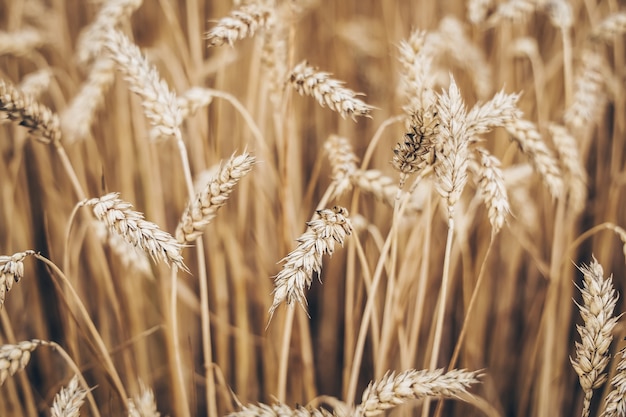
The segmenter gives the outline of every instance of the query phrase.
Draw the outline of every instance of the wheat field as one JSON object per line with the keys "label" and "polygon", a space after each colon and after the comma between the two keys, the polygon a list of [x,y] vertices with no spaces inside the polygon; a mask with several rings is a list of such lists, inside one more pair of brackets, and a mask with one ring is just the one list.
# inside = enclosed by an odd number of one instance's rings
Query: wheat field
{"label": "wheat field", "polygon": [[479,416],[626,416],[625,292],[626,218],[623,211],[626,155],[626,4],[617,0],[471,0],[463,1],[287,0],[231,1],[171,0],[0,0],[0,417],[154,416]]}

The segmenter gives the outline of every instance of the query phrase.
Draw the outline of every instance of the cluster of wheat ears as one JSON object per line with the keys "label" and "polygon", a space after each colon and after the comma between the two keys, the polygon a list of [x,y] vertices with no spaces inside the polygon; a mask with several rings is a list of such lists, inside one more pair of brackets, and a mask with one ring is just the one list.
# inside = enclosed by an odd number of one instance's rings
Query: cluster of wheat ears
{"label": "cluster of wheat ears", "polygon": [[626,11],[618,0],[469,0],[465,1],[277,0],[203,2],[199,0],[93,0],[3,0],[0,9],[0,416],[309,416],[442,415],[626,417],[626,352],[619,294],[625,291],[626,217],[623,210],[626,154]]}

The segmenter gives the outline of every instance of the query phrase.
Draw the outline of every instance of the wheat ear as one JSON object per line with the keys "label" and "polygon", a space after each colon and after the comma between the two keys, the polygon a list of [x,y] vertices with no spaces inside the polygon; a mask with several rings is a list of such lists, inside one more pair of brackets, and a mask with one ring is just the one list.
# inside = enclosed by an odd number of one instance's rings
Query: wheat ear
{"label": "wheat ear", "polygon": [[586,131],[590,125],[596,122],[600,115],[606,98],[606,94],[604,90],[605,83],[603,73],[603,69],[606,65],[605,61],[599,53],[590,49],[585,49],[582,54],[581,61],[581,66],[574,80],[574,93],[572,103],[565,111],[564,118],[566,125],[571,132]]}
{"label": "wheat ear", "polygon": [[209,47],[219,46],[227,43],[232,46],[235,41],[241,40],[253,36],[258,29],[265,26],[271,13],[271,9],[265,7],[257,4],[249,4],[231,12],[229,16],[225,17],[218,21],[217,25],[204,35],[207,40]]}
{"label": "wheat ear", "polygon": [[53,75],[51,69],[46,68],[30,73],[23,78],[17,88],[24,94],[31,97],[34,99],[38,98],[41,94],[49,88]]}
{"label": "wheat ear", "polygon": [[8,32],[0,31],[0,56],[9,54],[17,56],[24,56],[31,52],[35,49],[42,46],[46,43],[45,38],[41,32],[33,28],[25,28],[18,31],[12,32]]}
{"label": "wheat ear", "polygon": [[618,298],[615,292],[611,277],[604,279],[602,267],[594,257],[591,264],[580,268],[583,275],[583,285],[580,289],[582,296],[583,305],[577,304],[584,324],[576,326],[582,342],[576,342],[576,357],[570,359],[572,365],[579,377],[580,384],[585,394],[582,413],[583,417],[589,416],[590,407],[593,390],[600,387],[606,380],[608,376],[604,372],[609,360],[609,348],[613,338],[612,333],[618,319],[613,313]]}
{"label": "wheat ear", "polygon": [[369,116],[373,108],[361,100],[355,97],[360,94],[344,87],[342,82],[331,78],[329,73],[320,71],[313,67],[308,65],[306,61],[303,61],[294,67],[289,77],[289,81],[300,95],[306,95],[314,97],[322,107],[327,106],[332,110],[337,111],[344,119],[347,115],[356,121],[356,116]]}
{"label": "wheat ear", "polygon": [[500,161],[483,148],[478,148],[477,153],[480,158],[475,169],[477,178],[477,183],[481,198],[488,210],[488,216],[492,227],[493,235],[497,234],[503,226],[507,216],[510,211],[510,207],[503,175],[500,165]]}
{"label": "wheat ear", "polygon": [[142,382],[140,385],[141,393],[133,398],[128,400],[128,417],[160,417],[160,414],[157,409],[153,391],[147,387]]}
{"label": "wheat ear", "polygon": [[357,417],[370,417],[378,415],[391,408],[410,400],[421,399],[429,397],[444,398],[456,398],[462,394],[467,394],[467,388],[477,383],[480,375],[480,371],[452,370],[444,373],[443,369],[429,370],[416,370],[412,369],[400,373],[388,372],[380,380],[371,382],[363,393],[361,403],[353,414]]}
{"label": "wheat ear", "polygon": [[79,378],[75,375],[66,387],[63,387],[55,396],[51,410],[51,417],[80,417],[80,408],[83,404],[87,393],[87,391],[79,385]]}
{"label": "wheat ear", "polygon": [[161,79],[156,68],[152,66],[142,54],[139,48],[134,44],[122,33],[118,31],[108,31],[106,37],[105,46],[129,85],[129,89],[141,97],[142,105],[146,116],[152,125],[151,137],[155,140],[171,136],[180,137],[179,125],[182,121],[182,115],[178,104],[176,95],[170,91],[165,81]]}
{"label": "wheat ear", "polygon": [[285,264],[275,279],[274,299],[269,311],[271,317],[280,304],[285,301],[290,305],[297,301],[304,308],[307,303],[304,290],[309,288],[314,274],[320,275],[322,264],[322,255],[327,254],[332,257],[336,241],[342,246],[347,235],[352,234],[352,226],[349,219],[347,209],[336,206],[332,209],[324,209],[316,211],[320,218],[307,222],[308,230],[297,239],[298,247],[290,253],[282,260]]}
{"label": "wheat ear", "polygon": [[36,253],[31,250],[27,250],[27,251],[14,254],[10,256],[0,256],[0,309],[3,307],[6,295],[11,289],[14,283],[16,283],[20,281],[24,274],[24,269],[23,260],[29,255],[33,255]]}
{"label": "wheat ear", "polygon": [[233,155],[221,168],[219,174],[212,178],[203,190],[196,194],[193,200],[187,207],[183,213],[176,230],[176,238],[180,244],[190,243],[197,239],[204,231],[206,227],[215,217],[219,209],[224,206],[236,184],[247,174],[251,171],[256,159],[245,151],[243,154],[237,156]]}
{"label": "wheat ear", "polygon": [[78,205],[91,207],[96,218],[107,226],[110,231],[123,237],[127,242],[149,254],[156,261],[162,261],[169,265],[174,264],[183,270],[187,271],[181,254],[182,246],[168,233],[162,230],[154,223],[145,220],[142,213],[132,210],[132,205],[118,198],[119,193],[111,193],[101,197],[82,201]]}
{"label": "wheat ear", "polygon": [[7,344],[0,346],[0,386],[3,385],[7,378],[13,375],[27,366],[31,358],[31,354],[36,348],[44,343],[43,341],[36,339],[32,339],[32,340],[19,342],[18,344]]}
{"label": "wheat ear", "polygon": [[601,40],[608,41],[614,39],[614,37],[622,34],[626,32],[626,11],[623,11],[612,14],[606,18],[595,27],[594,27],[590,36],[594,40]]}
{"label": "wheat ear", "polygon": [[326,141],[324,145],[324,149],[330,161],[332,173],[331,177],[335,185],[334,194],[338,197],[350,190],[352,186],[351,179],[358,169],[357,164],[359,161],[348,139],[337,135],[332,134]]}
{"label": "wheat ear", "polygon": [[95,57],[99,56],[102,51],[108,32],[117,28],[125,21],[129,19],[132,13],[141,6],[143,0],[108,0],[103,3],[102,7],[98,12],[93,22],[83,30],[79,36],[76,48],[78,63],[82,65],[90,64]]}
{"label": "wheat ear", "polygon": [[626,347],[620,350],[619,354],[621,358],[616,368],[616,374],[611,380],[612,389],[605,398],[604,405],[604,409],[600,416],[603,417],[622,417],[626,415]]}
{"label": "wheat ear", "polygon": [[587,174],[579,152],[579,146],[577,142],[566,127],[552,123],[548,125],[548,130],[552,137],[557,154],[562,164],[564,175],[567,183],[568,197],[571,207],[576,213],[580,213],[584,209],[587,198]]}
{"label": "wheat ear", "polygon": [[200,87],[191,87],[176,99],[181,112],[181,117],[184,118],[194,114],[198,109],[208,106],[212,101],[213,97],[212,90]]}
{"label": "wheat ear", "polygon": [[294,409],[281,403],[271,405],[263,404],[242,406],[240,410],[227,415],[227,417],[333,417],[337,415],[322,408],[316,409],[311,409],[300,406]]}
{"label": "wheat ear", "polygon": [[6,81],[0,79],[0,111],[6,115],[8,119],[28,128],[30,133],[40,141],[46,143],[53,143],[58,142],[61,138],[60,122],[58,116],[47,107],[37,102],[30,96],[25,94]]}

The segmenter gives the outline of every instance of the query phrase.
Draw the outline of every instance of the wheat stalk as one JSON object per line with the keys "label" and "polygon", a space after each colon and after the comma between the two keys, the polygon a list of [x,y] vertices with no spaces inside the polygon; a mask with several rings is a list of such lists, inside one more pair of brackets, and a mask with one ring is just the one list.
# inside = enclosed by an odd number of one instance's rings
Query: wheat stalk
{"label": "wheat stalk", "polygon": [[85,200],[79,203],[79,207],[86,206],[91,207],[96,218],[107,226],[110,231],[123,237],[127,242],[149,254],[154,261],[162,261],[169,265],[172,264],[186,271],[181,253],[182,247],[170,234],[162,230],[154,223],[144,220],[143,214],[133,210],[131,204],[118,198],[119,193],[110,193],[102,197]]}
{"label": "wheat stalk", "polygon": [[10,256],[0,256],[0,309],[3,307],[6,295],[11,289],[14,283],[16,283],[20,281],[24,274],[24,267],[23,260],[28,256],[36,253],[30,249],[24,252],[19,252]]}
{"label": "wheat stalk", "polygon": [[61,140],[61,136],[60,124],[58,116],[45,106],[37,102],[30,96],[25,94],[4,80],[0,79],[0,112],[4,113],[8,119],[28,128],[30,133],[40,141],[44,143],[55,143]]}
{"label": "wheat stalk", "polygon": [[237,10],[232,11],[229,16],[220,19],[215,27],[205,34],[205,38],[208,41],[209,47],[220,46],[226,43],[232,46],[235,41],[241,40],[253,36],[258,29],[265,26],[271,14],[271,9],[258,4],[249,4],[241,7]]}
{"label": "wheat stalk", "polygon": [[235,185],[247,174],[251,171],[256,159],[245,151],[243,154],[237,156],[233,155],[221,168],[218,174],[210,180],[203,190],[196,194],[192,202],[188,204],[182,215],[176,230],[176,236],[177,240],[180,244],[191,243],[202,235],[206,227],[215,217],[219,209],[224,206],[230,195]]}
{"label": "wheat stalk", "polygon": [[19,342],[18,344],[7,344],[0,346],[0,386],[2,386],[8,377],[12,376],[17,372],[25,368],[28,364],[31,358],[31,354],[36,348],[44,343],[43,341],[36,339],[32,339],[32,340]]}
{"label": "wheat stalk", "polygon": [[320,71],[313,67],[308,65],[306,61],[303,61],[294,67],[289,77],[289,81],[300,95],[306,95],[314,97],[322,107],[327,106],[331,109],[339,113],[343,118],[349,116],[356,121],[355,116],[369,116],[373,108],[361,100],[355,97],[360,93],[356,93],[349,89],[343,87],[343,82],[331,78],[329,73]]}
{"label": "wheat stalk", "polygon": [[429,370],[417,370],[411,369],[397,374],[388,371],[380,380],[371,382],[362,394],[361,404],[356,407],[355,417],[369,417],[378,415],[391,408],[408,401],[430,397],[445,398],[456,398],[462,394],[467,394],[467,390],[472,384],[476,384],[480,375],[480,371],[452,370],[444,373],[443,369]]}
{"label": "wheat stalk", "polygon": [[580,289],[583,301],[582,305],[577,304],[584,324],[576,326],[582,342],[576,342],[576,358],[570,358],[571,363],[579,378],[580,384],[585,394],[582,415],[584,417],[589,415],[591,400],[593,393],[593,389],[599,388],[606,380],[607,376],[604,371],[610,359],[609,348],[613,338],[612,333],[618,319],[613,313],[618,298],[615,292],[612,282],[612,277],[604,278],[602,267],[594,257],[591,264],[580,268],[583,275],[583,285]]}
{"label": "wheat stalk", "polygon": [[298,247],[287,255],[283,260],[284,264],[283,268],[275,278],[274,299],[269,311],[271,317],[280,304],[285,301],[290,305],[297,301],[304,309],[307,303],[304,293],[305,288],[309,288],[314,274],[320,275],[322,264],[322,255],[327,254],[333,256],[335,241],[342,246],[346,236],[351,234],[352,229],[347,210],[342,207],[336,206],[332,209],[324,209],[316,211],[320,218],[307,222],[308,230],[297,239]]}
{"label": "wheat stalk", "polygon": [[53,404],[51,408],[51,417],[79,417],[80,413],[79,409],[84,402],[87,391],[80,386],[78,377],[74,376],[66,387],[63,387],[55,396]]}
{"label": "wheat stalk", "polygon": [[167,83],[161,79],[158,72],[141,53],[140,49],[134,44],[122,33],[118,31],[110,31],[106,33],[105,46],[129,85],[129,89],[141,97],[142,105],[146,116],[152,125],[151,137],[155,140],[171,136],[180,137],[179,125],[182,121],[182,117],[175,94],[169,90]]}

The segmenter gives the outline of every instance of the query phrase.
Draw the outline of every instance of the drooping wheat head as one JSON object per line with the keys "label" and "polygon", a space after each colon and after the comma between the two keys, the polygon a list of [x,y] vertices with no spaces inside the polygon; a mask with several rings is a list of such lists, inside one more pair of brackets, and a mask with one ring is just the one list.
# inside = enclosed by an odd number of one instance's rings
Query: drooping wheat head
{"label": "drooping wheat head", "polygon": [[257,30],[265,26],[271,14],[271,9],[259,4],[249,4],[240,7],[240,8],[231,12],[229,16],[220,19],[215,27],[205,34],[205,38],[208,42],[209,47],[221,46],[226,43],[232,46],[235,41],[241,40],[253,36]]}
{"label": "drooping wheat head", "polygon": [[37,339],[33,339],[28,341],[22,341],[15,345],[11,344],[7,344],[0,346],[0,386],[2,386],[8,377],[12,376],[17,372],[25,368],[28,364],[31,358],[31,354],[36,348],[44,343],[43,341]]}
{"label": "drooping wheat head", "polygon": [[27,256],[32,255],[36,252],[29,250],[26,251],[17,253],[10,256],[0,256],[0,309],[3,307],[6,295],[11,289],[14,283],[16,283],[20,281],[24,274],[24,266],[23,261]]}

